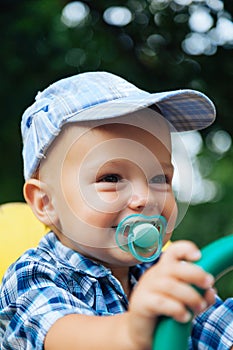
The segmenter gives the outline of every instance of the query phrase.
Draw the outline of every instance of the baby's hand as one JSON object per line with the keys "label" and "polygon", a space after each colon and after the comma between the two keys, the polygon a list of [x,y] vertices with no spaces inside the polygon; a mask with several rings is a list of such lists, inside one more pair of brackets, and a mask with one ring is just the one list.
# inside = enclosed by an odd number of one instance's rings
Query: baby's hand
{"label": "baby's hand", "polygon": [[[195,314],[202,312],[211,304],[215,302],[215,294],[211,287],[213,286],[214,280],[213,276],[207,273],[202,269],[191,262],[199,260],[201,254],[197,247],[192,243],[187,241],[180,241],[172,244],[162,256],[159,262],[145,273],[140,280],[131,297],[129,311],[129,316],[131,337],[138,340],[134,343],[140,344],[138,348],[143,349],[150,348],[156,320],[159,315],[165,315],[171,317],[180,322],[187,322],[192,318],[190,310]],[[194,285],[202,289],[207,290],[203,297],[190,285]]]}

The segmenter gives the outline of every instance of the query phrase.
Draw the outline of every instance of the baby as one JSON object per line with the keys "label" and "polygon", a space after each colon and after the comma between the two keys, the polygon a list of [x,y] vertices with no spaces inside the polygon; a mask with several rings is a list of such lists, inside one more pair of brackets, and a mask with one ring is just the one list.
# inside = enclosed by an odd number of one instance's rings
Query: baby
{"label": "baby", "polygon": [[[171,132],[205,128],[215,120],[214,104],[204,95],[192,89],[151,94],[141,90],[121,78],[107,72],[88,72],[58,81],[38,95],[34,104],[25,111],[22,120],[24,174],[25,178],[24,197],[39,220],[51,229],[35,249],[28,250],[6,272],[0,291],[0,331],[1,349],[42,349],[49,350],[90,349],[150,350],[159,315],[166,315],[180,322],[186,322],[215,302],[216,297],[213,288],[214,278],[192,263],[200,258],[200,251],[193,243],[186,241],[172,243],[161,256],[161,248],[170,240],[177,217],[177,206],[172,189],[173,167],[171,160]],[[190,345],[200,343],[210,349],[211,335],[203,342],[198,327],[193,329]],[[225,327],[224,333],[217,337],[228,350],[232,344],[232,332]],[[191,285],[206,289],[203,297]],[[218,298],[218,305],[208,309],[213,312],[223,304]]]}

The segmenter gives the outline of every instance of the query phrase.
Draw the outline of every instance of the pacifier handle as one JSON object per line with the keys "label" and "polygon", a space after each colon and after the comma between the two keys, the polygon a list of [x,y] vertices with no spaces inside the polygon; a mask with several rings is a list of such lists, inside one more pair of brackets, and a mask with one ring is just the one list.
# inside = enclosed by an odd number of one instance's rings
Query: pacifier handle
{"label": "pacifier handle", "polygon": [[159,239],[158,238],[160,233],[158,229],[154,226],[150,224],[146,223],[139,226],[138,225],[139,230],[135,232],[134,239],[134,245],[140,248],[147,249],[148,249],[153,246],[154,242]]}
{"label": "pacifier handle", "polygon": [[[163,316],[160,317],[158,322],[156,328],[153,341],[152,350],[187,350],[188,346],[188,339],[191,333],[191,321],[184,323],[180,323],[171,318]],[[202,249],[202,255],[201,259],[197,262],[194,263],[201,267],[205,270],[210,273],[215,277],[219,275],[224,273],[229,267],[233,266],[233,235],[230,235],[223,238],[219,239],[208,245]]]}

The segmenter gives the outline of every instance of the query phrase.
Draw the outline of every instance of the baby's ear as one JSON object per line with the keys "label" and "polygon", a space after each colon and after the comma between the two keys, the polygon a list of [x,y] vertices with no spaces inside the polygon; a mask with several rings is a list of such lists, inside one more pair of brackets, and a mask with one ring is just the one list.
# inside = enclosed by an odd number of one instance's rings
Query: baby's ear
{"label": "baby's ear", "polygon": [[37,179],[29,179],[24,185],[24,197],[26,201],[29,205],[37,218],[43,223],[47,226],[56,225],[58,220],[58,215],[57,217],[56,211],[53,205],[52,199],[50,195],[48,190],[48,186],[44,183]]}

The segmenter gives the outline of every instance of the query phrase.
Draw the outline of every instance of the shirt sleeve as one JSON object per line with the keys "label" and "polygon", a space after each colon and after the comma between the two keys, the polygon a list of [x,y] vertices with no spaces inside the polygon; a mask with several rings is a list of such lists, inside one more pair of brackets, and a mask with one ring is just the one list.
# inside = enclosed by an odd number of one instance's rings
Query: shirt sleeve
{"label": "shirt sleeve", "polygon": [[212,306],[205,312],[199,316],[195,318],[193,323],[193,327],[191,336],[189,344],[189,349],[196,350],[229,350],[233,345],[233,298],[229,298],[224,301],[217,297],[216,303]]}
{"label": "shirt sleeve", "polygon": [[45,337],[51,326],[60,318],[66,315],[75,313],[80,314],[91,315],[95,314],[92,308],[86,303],[82,301],[82,297],[78,290],[76,294],[69,291],[69,286],[64,274],[54,271],[50,268],[40,264],[33,264],[19,264],[14,272],[7,275],[3,282],[0,297],[0,338],[1,350],[6,350],[33,349],[42,350]]}

